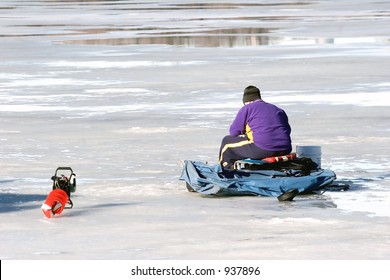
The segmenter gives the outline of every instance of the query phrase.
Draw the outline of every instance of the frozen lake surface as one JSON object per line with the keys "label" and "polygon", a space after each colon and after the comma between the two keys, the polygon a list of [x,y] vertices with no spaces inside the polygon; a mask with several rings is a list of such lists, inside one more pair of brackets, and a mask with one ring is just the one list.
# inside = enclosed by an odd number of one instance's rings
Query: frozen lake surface
{"label": "frozen lake surface", "polygon": [[[390,3],[386,1],[245,1],[241,0],[215,1],[64,1],[14,0],[0,3],[0,196],[0,259],[390,259],[390,117],[389,113],[390,101]],[[349,191],[297,197],[292,203],[279,203],[275,198],[253,197],[206,198],[186,191],[184,182],[178,180],[181,173],[179,161],[185,159],[216,162],[220,143],[241,104],[242,90],[251,83],[261,89],[264,100],[277,104],[288,113],[292,129],[293,145],[320,145],[322,149],[322,167],[335,170],[339,181],[350,185]],[[76,207],[49,221],[39,209],[51,189],[51,177],[58,166],[71,166],[77,175],[78,188],[72,199]]]}

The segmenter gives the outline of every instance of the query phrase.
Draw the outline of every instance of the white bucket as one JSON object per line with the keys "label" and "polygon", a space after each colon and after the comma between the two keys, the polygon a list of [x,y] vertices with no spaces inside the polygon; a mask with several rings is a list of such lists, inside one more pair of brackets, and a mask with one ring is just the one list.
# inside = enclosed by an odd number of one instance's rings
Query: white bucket
{"label": "white bucket", "polygon": [[297,157],[299,158],[304,157],[309,158],[318,165],[319,168],[321,168],[321,146],[298,146],[297,144],[296,149]]}

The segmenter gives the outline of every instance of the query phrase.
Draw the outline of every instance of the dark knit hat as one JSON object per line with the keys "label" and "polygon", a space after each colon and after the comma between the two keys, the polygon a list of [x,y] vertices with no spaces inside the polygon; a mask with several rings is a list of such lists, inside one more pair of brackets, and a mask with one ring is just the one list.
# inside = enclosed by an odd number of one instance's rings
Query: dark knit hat
{"label": "dark knit hat", "polygon": [[243,103],[249,102],[252,101],[259,99],[261,99],[260,90],[256,87],[251,85],[247,87],[246,87],[244,91],[243,98]]}

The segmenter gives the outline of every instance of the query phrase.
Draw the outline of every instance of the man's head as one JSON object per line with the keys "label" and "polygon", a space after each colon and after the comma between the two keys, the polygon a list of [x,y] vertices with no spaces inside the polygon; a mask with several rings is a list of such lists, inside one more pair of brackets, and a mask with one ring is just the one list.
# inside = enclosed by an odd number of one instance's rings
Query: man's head
{"label": "man's head", "polygon": [[243,98],[243,102],[244,104],[248,102],[255,101],[253,100],[261,99],[260,90],[256,87],[251,85],[247,87],[246,87],[244,91]]}

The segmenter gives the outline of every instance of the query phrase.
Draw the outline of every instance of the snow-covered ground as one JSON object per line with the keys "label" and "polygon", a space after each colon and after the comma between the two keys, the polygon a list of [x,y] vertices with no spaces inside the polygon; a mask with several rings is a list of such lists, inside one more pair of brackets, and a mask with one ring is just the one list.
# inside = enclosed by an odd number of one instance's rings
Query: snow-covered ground
{"label": "snow-covered ground", "polygon": [[[361,259],[384,260],[390,258],[390,127],[390,65],[390,4],[386,1],[269,1],[233,0],[220,2],[194,1],[18,1],[0,2],[0,167],[0,259],[5,260],[77,260],[84,259],[135,260],[210,259],[317,260]],[[216,162],[220,142],[240,106],[243,89],[251,83],[260,87],[264,99],[282,107],[289,114],[294,145],[320,145],[322,149],[322,167],[334,170],[339,180],[350,185],[349,191],[297,197],[292,203],[279,203],[275,198],[253,197],[206,198],[187,191],[183,182],[178,180],[181,172],[179,161],[185,159]],[[40,208],[51,188],[51,177],[58,166],[71,166],[77,175],[77,191],[71,196],[75,206],[52,219],[45,218]]]}

